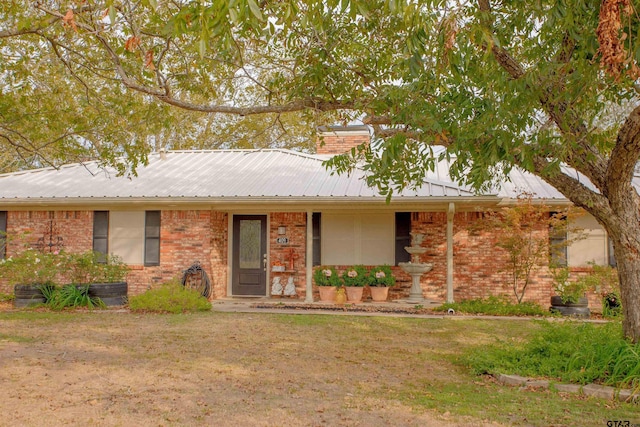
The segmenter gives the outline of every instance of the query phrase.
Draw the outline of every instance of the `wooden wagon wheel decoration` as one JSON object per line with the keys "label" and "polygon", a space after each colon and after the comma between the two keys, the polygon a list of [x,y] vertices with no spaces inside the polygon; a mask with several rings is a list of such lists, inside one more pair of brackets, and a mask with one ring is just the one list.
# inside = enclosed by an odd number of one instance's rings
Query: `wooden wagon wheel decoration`
{"label": "wooden wagon wheel decoration", "polygon": [[208,276],[197,260],[192,266],[185,270],[182,279],[182,283],[183,287],[197,291],[204,297],[209,298],[211,294],[211,284]]}

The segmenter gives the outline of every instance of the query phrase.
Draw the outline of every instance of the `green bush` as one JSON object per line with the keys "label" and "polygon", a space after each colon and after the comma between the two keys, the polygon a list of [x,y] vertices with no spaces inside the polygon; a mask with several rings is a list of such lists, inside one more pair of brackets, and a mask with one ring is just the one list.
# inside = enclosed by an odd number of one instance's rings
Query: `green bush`
{"label": "green bush", "polygon": [[207,311],[211,309],[211,303],[198,292],[190,289],[186,289],[177,281],[173,281],[164,284],[157,288],[149,290],[141,295],[133,296],[129,297],[129,306],[132,311],[168,313],[180,313],[202,311]]}
{"label": "green bush", "polygon": [[89,285],[78,286],[74,285],[66,285],[60,288],[52,284],[45,284],[40,286],[40,289],[45,298],[45,305],[54,310],[61,310],[65,308],[69,308],[86,307],[91,309],[96,308],[104,308],[105,304],[98,298],[92,297],[88,295]]}
{"label": "green bush", "polygon": [[514,304],[510,302],[504,297],[491,296],[485,299],[475,299],[467,300],[455,303],[446,303],[434,309],[434,311],[447,311],[451,308],[458,313],[506,316],[548,316],[550,313],[537,304],[529,302]]}
{"label": "green bush", "polygon": [[602,325],[586,323],[561,322],[555,323],[543,322],[540,329],[521,345],[510,342],[503,342],[469,351],[463,358],[464,362],[469,365],[476,374],[514,374],[532,377],[544,377],[572,383],[585,384],[592,382],[617,387],[640,389],[640,344],[632,344],[623,338],[622,331],[619,323],[613,322]]}

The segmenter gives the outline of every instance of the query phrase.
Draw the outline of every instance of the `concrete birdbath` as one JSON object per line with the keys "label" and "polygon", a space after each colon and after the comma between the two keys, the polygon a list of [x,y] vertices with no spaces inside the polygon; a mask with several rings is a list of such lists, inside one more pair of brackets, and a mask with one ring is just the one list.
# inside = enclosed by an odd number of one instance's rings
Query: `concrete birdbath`
{"label": "concrete birdbath", "polygon": [[410,275],[412,279],[412,286],[410,290],[410,294],[408,299],[401,300],[401,302],[415,304],[419,304],[425,302],[420,283],[420,279],[423,274],[429,272],[433,266],[431,263],[420,263],[420,255],[426,252],[428,249],[420,246],[424,238],[424,234],[415,233],[411,233],[412,241],[412,245],[404,248],[411,256],[411,262],[402,262],[398,264],[402,269],[404,271]]}

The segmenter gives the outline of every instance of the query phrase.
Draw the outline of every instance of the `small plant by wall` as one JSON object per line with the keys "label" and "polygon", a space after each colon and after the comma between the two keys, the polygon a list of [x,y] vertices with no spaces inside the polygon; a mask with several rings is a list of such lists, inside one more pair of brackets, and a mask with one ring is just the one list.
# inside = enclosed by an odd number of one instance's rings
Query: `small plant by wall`
{"label": "small plant by wall", "polygon": [[135,296],[129,297],[129,306],[132,311],[141,312],[178,313],[205,311],[211,310],[211,303],[197,291],[184,288],[178,280],[174,280],[163,284],[156,288],[147,291],[142,294]]}

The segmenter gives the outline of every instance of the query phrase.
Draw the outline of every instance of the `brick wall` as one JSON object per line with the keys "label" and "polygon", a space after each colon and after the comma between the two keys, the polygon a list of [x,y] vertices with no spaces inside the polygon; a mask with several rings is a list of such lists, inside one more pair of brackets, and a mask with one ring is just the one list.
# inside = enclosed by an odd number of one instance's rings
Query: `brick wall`
{"label": "brick wall", "polygon": [[[300,298],[304,298],[306,294],[306,260],[305,256],[306,248],[306,213],[302,212],[295,213],[272,213],[270,216],[270,227],[269,232],[270,248],[269,259],[272,267],[276,260],[285,266],[286,272],[270,272],[270,277],[272,282],[268,285],[270,290],[274,277],[280,277],[282,285],[286,285],[289,277],[293,277],[297,294]],[[286,233],[283,235],[278,234],[278,226],[286,226]],[[289,243],[278,243],[276,239],[280,237],[286,237]],[[293,254],[293,268],[291,268],[291,260]]]}
{"label": "brick wall", "polygon": [[370,139],[369,135],[354,133],[327,132],[319,135],[316,146],[317,154],[329,155],[338,154],[342,154],[363,143],[368,143]]}
{"label": "brick wall", "polygon": [[[504,250],[496,246],[496,240],[490,232],[473,233],[469,231],[471,223],[480,220],[480,214],[472,212],[463,212],[454,215],[453,258],[454,266],[453,271],[454,301],[504,295],[515,303],[515,297],[511,284],[511,274],[506,270],[507,254]],[[420,261],[434,264],[432,270],[421,277],[421,283],[425,298],[440,301],[446,301],[446,227],[447,221],[445,213],[417,212],[412,214],[412,231],[426,235],[421,246],[428,248],[427,252],[420,256]],[[533,271],[523,300],[537,303],[548,308],[550,297],[554,295],[551,276],[548,266],[544,265]],[[394,271],[399,285],[390,294],[394,299],[408,296],[411,283],[409,276],[396,267]],[[588,293],[590,306],[597,310],[601,308],[600,297],[594,293]],[[590,273],[590,268],[576,267],[571,269],[573,277]],[[548,230],[546,224],[535,231],[547,236]]]}
{"label": "brick wall", "polygon": [[210,258],[211,266],[210,278],[212,282],[212,298],[219,298],[227,295],[228,281],[228,264],[229,260],[228,251],[228,214],[221,212],[211,212],[210,226],[211,234],[211,254]]}
{"label": "brick wall", "polygon": [[[7,218],[7,257],[17,254],[30,247],[37,248],[39,239],[47,245],[51,242],[55,243],[60,242],[61,246],[51,246],[51,250],[62,249],[69,252],[83,252],[92,249],[93,243],[92,239],[93,233],[93,211],[8,211]],[[7,293],[13,293],[13,288],[0,278],[0,292]],[[45,246],[46,251],[50,246]],[[58,236],[63,240],[57,240]]]}
{"label": "brick wall", "polygon": [[[226,293],[226,271],[221,274],[219,263],[221,257],[226,263],[226,258],[220,254],[218,244],[219,237],[214,238],[214,233],[220,230],[214,226],[214,218],[219,215],[210,211],[190,210],[186,211],[162,211],[161,216],[160,245],[161,249],[160,266],[148,266],[134,265],[128,277],[129,295],[137,295],[159,284],[175,279],[181,279],[183,272],[194,263],[198,261],[211,280],[214,295],[220,295]],[[225,250],[222,255],[226,255],[226,245]],[[226,225],[223,232],[226,233]]]}
{"label": "brick wall", "polygon": [[[177,278],[195,261],[199,261],[212,281],[212,299],[227,296],[228,282],[228,214],[221,212],[189,210],[185,211],[161,211],[161,265],[151,267],[133,266],[128,278],[130,295],[135,295],[166,281]],[[454,297],[456,301],[493,295],[505,295],[514,300],[509,274],[505,270],[506,253],[495,245],[495,240],[490,233],[469,233],[469,225],[480,218],[477,213],[457,213],[454,217]],[[48,232],[53,221],[67,251],[80,252],[92,249],[93,211],[43,211],[21,212],[8,211],[7,230],[9,236],[24,235],[24,239],[10,238],[7,245],[7,256],[18,253],[27,245],[33,245]],[[293,277],[299,299],[305,297],[306,212],[271,213],[269,230],[270,248],[269,259],[272,264],[277,260],[283,263],[288,271],[284,273],[271,272],[270,277],[280,276],[282,284],[286,284],[288,277]],[[421,262],[433,263],[433,269],[422,277],[423,295],[429,299],[440,301],[446,300],[446,214],[442,212],[414,212],[412,216],[412,230],[425,235],[422,245],[428,249],[420,258]],[[524,300],[549,306],[549,299],[553,294],[552,279],[546,266],[535,271]],[[390,299],[396,299],[408,297],[412,279],[398,267],[393,267],[398,284],[390,290]],[[601,307],[600,297],[592,293],[589,297],[591,307],[597,310]],[[588,268],[572,268],[574,277],[590,273]],[[11,293],[12,289],[0,279],[0,292]],[[278,235],[278,226],[286,226],[286,234]],[[288,243],[277,243],[277,237],[288,237]],[[293,270],[289,266],[291,250],[294,255]],[[349,266],[336,266],[341,273]],[[547,233],[547,229],[543,227],[538,232]]]}

